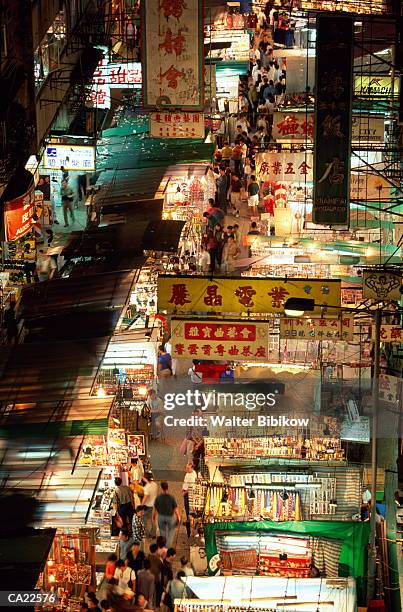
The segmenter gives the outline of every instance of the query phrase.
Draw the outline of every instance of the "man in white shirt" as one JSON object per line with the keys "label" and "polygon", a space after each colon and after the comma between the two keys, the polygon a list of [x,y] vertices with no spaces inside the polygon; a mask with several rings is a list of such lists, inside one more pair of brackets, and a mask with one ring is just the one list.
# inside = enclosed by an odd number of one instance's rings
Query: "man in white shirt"
{"label": "man in white shirt", "polygon": [[182,491],[184,503],[185,510],[187,519],[186,524],[186,528],[188,537],[190,537],[190,518],[189,495],[189,486],[194,485],[197,479],[197,475],[192,463],[187,463],[185,470],[185,475],[182,487]]}
{"label": "man in white shirt", "polygon": [[144,495],[142,500],[142,504],[145,508],[144,513],[144,523],[147,537],[154,538],[156,534],[155,532],[156,530],[155,524],[152,520],[152,515],[154,504],[159,492],[159,488],[157,483],[153,479],[153,475],[149,472],[145,472],[143,479],[146,483],[144,486]]}

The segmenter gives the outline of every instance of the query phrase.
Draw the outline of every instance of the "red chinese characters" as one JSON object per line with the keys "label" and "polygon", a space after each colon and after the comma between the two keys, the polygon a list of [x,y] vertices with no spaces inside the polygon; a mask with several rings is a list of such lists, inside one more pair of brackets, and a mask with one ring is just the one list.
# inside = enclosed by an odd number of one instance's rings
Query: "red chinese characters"
{"label": "red chinese characters", "polygon": [[289,293],[285,288],[280,286],[281,287],[274,287],[269,293],[268,291],[268,295],[272,297],[272,307],[275,308],[280,308],[283,306],[285,298]]}
{"label": "red chinese characters", "polygon": [[235,294],[238,298],[239,303],[248,308],[254,306],[253,296],[256,295],[256,291],[254,290],[252,286],[240,286],[235,292]]}
{"label": "red chinese characters", "polygon": [[178,306],[183,306],[192,302],[188,299],[190,296],[187,288],[185,284],[179,284],[174,284],[172,287],[172,294],[169,303]]}
{"label": "red chinese characters", "polygon": [[182,33],[181,29],[179,30],[177,36],[173,35],[171,30],[169,27],[165,33],[165,41],[159,44],[159,49],[164,49],[167,54],[171,54],[175,53],[176,57],[180,56],[182,54],[186,40]]}
{"label": "red chinese characters", "polygon": [[277,128],[280,134],[284,136],[287,135],[297,135],[299,132],[300,125],[294,116],[290,115],[291,116],[286,116],[284,120],[278,124]]}
{"label": "red chinese characters", "polygon": [[183,13],[183,10],[187,8],[187,6],[184,0],[160,0],[159,4],[159,8],[160,12],[162,11],[165,18],[173,17],[179,20]]}
{"label": "red chinese characters", "polygon": [[163,73],[160,73],[160,82],[162,83],[163,79],[166,79],[167,83],[167,87],[173,89],[177,89],[178,85],[178,81],[179,77],[185,78],[184,70],[180,71],[175,68],[173,64]]}
{"label": "red chinese characters", "polygon": [[206,295],[204,298],[204,303],[209,306],[222,306],[222,297],[218,292],[218,286],[216,285],[211,285],[207,287],[206,291]]}

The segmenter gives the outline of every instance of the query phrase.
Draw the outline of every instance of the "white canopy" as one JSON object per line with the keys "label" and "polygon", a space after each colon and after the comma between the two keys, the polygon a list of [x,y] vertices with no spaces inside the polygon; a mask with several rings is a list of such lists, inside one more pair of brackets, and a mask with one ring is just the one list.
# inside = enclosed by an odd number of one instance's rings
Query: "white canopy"
{"label": "white canopy", "polygon": [[259,608],[277,608],[289,612],[293,610],[309,612],[354,612],[356,608],[356,593],[355,580],[351,578],[321,579],[305,579],[283,578],[256,576],[242,576],[196,577],[186,577],[186,583],[196,596],[198,598],[215,605],[223,604]]}

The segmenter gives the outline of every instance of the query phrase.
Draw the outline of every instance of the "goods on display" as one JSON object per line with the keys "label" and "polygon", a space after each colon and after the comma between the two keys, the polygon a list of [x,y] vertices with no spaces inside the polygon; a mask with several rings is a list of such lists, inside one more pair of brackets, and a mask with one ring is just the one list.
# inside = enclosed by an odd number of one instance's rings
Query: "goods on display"
{"label": "goods on display", "polygon": [[331,460],[344,461],[344,450],[341,448],[340,439],[332,437],[320,437],[309,439],[299,436],[270,436],[272,437],[248,438],[205,438],[205,450],[206,458],[212,457],[220,455],[224,457],[250,458],[261,457],[285,457],[299,459],[322,460]]}

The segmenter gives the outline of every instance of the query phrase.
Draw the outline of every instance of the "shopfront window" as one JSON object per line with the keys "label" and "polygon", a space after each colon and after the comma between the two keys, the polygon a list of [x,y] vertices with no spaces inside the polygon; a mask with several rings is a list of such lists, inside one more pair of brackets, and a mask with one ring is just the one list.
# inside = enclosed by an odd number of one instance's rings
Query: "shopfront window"
{"label": "shopfront window", "polygon": [[60,57],[65,45],[66,39],[66,19],[65,12],[61,11],[56,16],[52,24],[46,33],[39,46],[36,50],[34,56],[35,83],[38,90],[41,87],[49,74],[60,67]]}

